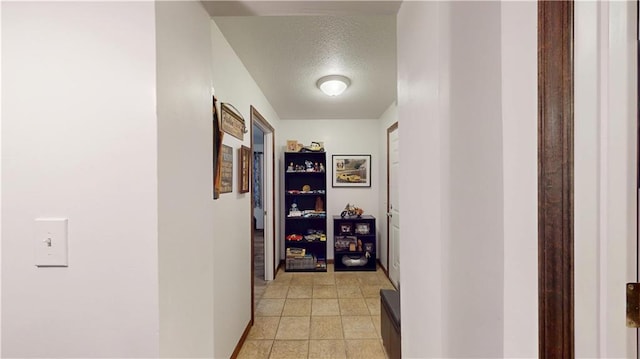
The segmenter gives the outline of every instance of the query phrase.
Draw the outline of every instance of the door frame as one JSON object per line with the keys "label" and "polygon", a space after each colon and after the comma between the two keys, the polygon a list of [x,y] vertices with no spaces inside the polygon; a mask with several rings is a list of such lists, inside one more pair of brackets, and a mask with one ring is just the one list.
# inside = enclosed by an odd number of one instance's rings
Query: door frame
{"label": "door frame", "polygon": [[397,121],[387,128],[386,144],[387,154],[386,159],[387,163],[386,184],[387,190],[386,197],[386,201],[387,205],[386,212],[387,213],[386,218],[387,223],[386,230],[386,264],[383,269],[388,279],[389,277],[390,253],[390,224],[391,222],[389,218],[390,208],[390,150],[389,152],[390,145],[389,136],[394,130],[399,129],[399,125],[398,121]]}
{"label": "door frame", "polygon": [[[270,256],[273,263],[273,272],[274,278],[276,273],[275,256],[276,225],[275,212],[275,204],[276,199],[275,192],[275,130],[271,124],[259,113],[255,107],[250,105],[250,125],[252,130],[254,125],[258,127],[264,132],[265,136],[271,135],[271,146],[267,147],[267,141],[265,141],[263,155],[266,160],[268,155],[271,159],[271,178],[264,174],[265,183],[270,182],[272,196],[270,205],[271,209],[267,211],[267,219],[271,218],[272,246],[272,251],[268,256],[265,245],[265,260],[267,263]],[[253,228],[254,205],[253,192],[253,186],[250,186],[250,192],[251,198],[250,202],[251,254],[250,266],[251,284],[251,325],[253,325],[255,313],[254,273],[255,267],[253,259],[255,254],[254,247],[255,234]],[[251,132],[251,146],[251,177],[253,180],[253,154],[254,148],[253,135]],[[265,233],[265,240],[267,238]]]}
{"label": "door frame", "polygon": [[538,1],[538,109],[538,255],[539,331],[539,356],[547,358],[571,358],[575,357],[574,322],[574,221],[574,161],[574,70],[573,46],[574,42],[574,3],[570,1]]}

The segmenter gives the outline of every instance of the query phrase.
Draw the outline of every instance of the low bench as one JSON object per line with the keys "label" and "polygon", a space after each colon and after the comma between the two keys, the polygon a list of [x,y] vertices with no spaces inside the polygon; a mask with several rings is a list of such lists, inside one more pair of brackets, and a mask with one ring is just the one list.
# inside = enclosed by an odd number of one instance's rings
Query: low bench
{"label": "low bench", "polygon": [[386,352],[389,358],[393,359],[397,358],[401,358],[401,330],[400,321],[401,317],[400,306],[400,294],[397,290],[380,289],[381,311],[381,334]]}

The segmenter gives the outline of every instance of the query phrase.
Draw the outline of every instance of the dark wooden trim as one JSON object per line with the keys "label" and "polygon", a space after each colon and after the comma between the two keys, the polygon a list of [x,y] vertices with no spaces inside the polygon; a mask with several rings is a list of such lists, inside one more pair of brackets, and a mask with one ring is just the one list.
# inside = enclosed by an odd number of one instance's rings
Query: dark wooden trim
{"label": "dark wooden trim", "polygon": [[[250,238],[251,242],[250,244],[251,252],[250,260],[251,292],[251,310],[250,325],[253,325],[255,312],[255,293],[254,289],[255,283],[255,265],[254,261],[255,255],[255,226],[254,215],[253,176],[254,174],[252,170],[250,180],[252,182],[249,187],[250,189],[249,193],[250,197],[250,217],[249,215],[251,232]],[[253,171],[253,161],[254,145],[253,136],[254,120],[253,115],[251,115],[250,122],[251,129],[250,134],[250,149],[251,167]]]}
{"label": "dark wooden trim", "polygon": [[[271,133],[274,139],[271,143],[271,151],[273,158],[271,165],[273,167],[271,172],[273,176],[271,179],[272,189],[272,197],[273,208],[269,210],[272,212],[273,223],[270,229],[273,231],[272,240],[274,241],[273,246],[273,273],[274,279],[278,271],[275,261],[276,257],[276,248],[275,244],[276,236],[276,218],[275,214],[276,204],[275,185],[276,187],[275,170],[275,141],[276,131],[271,125],[252,104],[249,107],[251,115],[251,158],[253,159],[253,127],[256,121],[259,123],[261,127],[266,128],[265,133]],[[253,262],[253,257],[255,254],[255,250],[253,241],[255,240],[253,224],[253,209],[254,205],[253,196],[253,183],[249,185],[250,190],[249,193],[251,196],[251,216],[249,217],[251,220],[251,323],[249,324],[253,325],[255,308],[254,277],[255,265]],[[251,180],[253,181],[253,161],[251,163]]]}
{"label": "dark wooden trim", "polygon": [[572,1],[539,1],[538,6],[538,87],[539,110],[538,131],[538,195],[539,325],[539,357],[544,358],[574,358],[574,286],[573,221],[574,171],[573,164],[574,148],[573,43],[574,5]]}
{"label": "dark wooden trim", "polygon": [[[387,129],[386,147],[387,157],[386,159],[387,163],[386,184],[387,192],[387,213],[391,212],[389,203],[390,199],[390,190],[389,192],[390,177],[389,172],[390,174],[390,160],[389,149],[390,145],[389,138],[390,133],[399,128],[399,124],[400,123],[396,122]],[[388,270],[390,262],[390,243],[389,236],[390,232],[389,228],[391,221],[389,220],[389,216],[386,216],[387,225],[386,228],[387,234],[386,238],[387,242],[387,249],[386,247],[387,255],[386,266],[384,270],[388,278],[389,278]]]}
{"label": "dark wooden trim", "polygon": [[258,119],[262,126],[266,128],[267,128],[268,132],[275,133],[275,129],[273,127],[259,112],[255,107],[251,105],[250,107],[250,111],[252,119],[254,118]]}
{"label": "dark wooden trim", "polygon": [[276,233],[276,217],[275,213],[276,205],[276,200],[275,173],[276,168],[275,147],[275,130],[273,126],[263,117],[255,107],[251,105],[250,109],[252,124],[254,119],[257,119],[260,124],[267,129],[267,131],[273,135],[272,146],[272,171],[273,175],[272,182],[272,191],[273,195],[272,208],[272,217],[273,221],[272,225],[273,235],[273,240],[274,242],[272,248],[273,248],[274,268],[274,278],[276,277],[278,270],[278,266],[275,261],[276,255],[275,247]]}
{"label": "dark wooden trim", "polygon": [[249,333],[252,326],[253,326],[253,322],[252,321],[247,324],[247,325],[242,335],[233,352],[230,358],[233,359],[237,358],[242,347]]}
{"label": "dark wooden trim", "polygon": [[384,267],[380,261],[379,257],[377,260],[378,265],[383,272],[386,276],[386,277],[390,279],[389,277],[388,270],[384,268]]}

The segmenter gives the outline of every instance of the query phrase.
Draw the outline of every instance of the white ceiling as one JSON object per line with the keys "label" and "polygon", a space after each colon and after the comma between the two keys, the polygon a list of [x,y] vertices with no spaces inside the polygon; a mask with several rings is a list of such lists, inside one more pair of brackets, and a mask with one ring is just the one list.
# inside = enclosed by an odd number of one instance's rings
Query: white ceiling
{"label": "white ceiling", "polygon": [[[396,13],[401,1],[280,1],[276,2],[266,1],[243,2],[237,1],[214,1],[204,3],[210,14],[225,15],[212,17],[280,117],[284,119],[377,119],[396,98]],[[316,82],[320,77],[332,74],[340,74],[351,78],[351,86],[339,97],[328,97],[316,87]],[[262,16],[230,16],[238,14],[242,15],[253,14]]]}

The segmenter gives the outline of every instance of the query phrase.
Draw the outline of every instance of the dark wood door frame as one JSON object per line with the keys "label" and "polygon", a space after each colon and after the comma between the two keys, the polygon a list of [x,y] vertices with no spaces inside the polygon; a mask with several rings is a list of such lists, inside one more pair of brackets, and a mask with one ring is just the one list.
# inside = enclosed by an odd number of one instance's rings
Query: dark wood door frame
{"label": "dark wood door frame", "polygon": [[573,165],[574,145],[574,64],[573,49],[574,5],[572,1],[538,1],[538,97],[539,101],[538,138],[538,206],[539,344],[539,358],[574,358],[574,254],[573,229],[574,169]]}
{"label": "dark wood door frame", "polygon": [[[250,222],[251,234],[250,238],[251,242],[251,272],[251,318],[250,325],[252,326],[254,322],[255,309],[254,306],[255,295],[254,290],[254,269],[255,271],[254,257],[255,253],[254,248],[255,233],[253,227],[254,204],[253,193],[253,187],[251,184],[249,193],[251,197],[250,204]],[[267,120],[252,106],[250,106],[250,118],[252,131],[255,124],[258,123],[260,127],[267,129],[272,135],[274,140],[272,142],[272,173],[275,177],[275,130]],[[276,222],[275,217],[275,178],[271,178],[273,198],[272,209],[271,211],[273,220],[272,227],[273,234],[272,237],[275,242],[276,238],[275,227]],[[254,149],[253,136],[253,132],[250,133],[251,143],[251,180],[253,180],[253,155]],[[273,246],[274,272],[274,279],[276,274],[275,243]]]}

